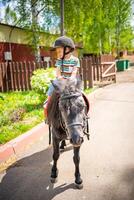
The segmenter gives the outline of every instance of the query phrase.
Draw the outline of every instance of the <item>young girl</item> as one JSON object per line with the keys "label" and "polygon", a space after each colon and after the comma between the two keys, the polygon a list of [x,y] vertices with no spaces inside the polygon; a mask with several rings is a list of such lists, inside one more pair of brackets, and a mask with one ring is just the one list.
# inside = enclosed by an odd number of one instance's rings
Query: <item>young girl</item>
{"label": "young girl", "polygon": [[[72,79],[76,79],[77,71],[78,73],[78,68],[80,67],[80,63],[78,58],[72,55],[73,50],[74,52],[75,46],[73,41],[71,38],[64,36],[57,38],[54,44],[54,49],[56,50],[57,58],[55,66],[56,66],[56,79],[67,79],[71,78]],[[52,84],[51,84],[49,88],[47,93],[48,97],[48,98],[44,106],[44,109],[46,117],[47,117],[47,106],[50,100],[51,100],[51,96],[54,90],[54,88]]]}

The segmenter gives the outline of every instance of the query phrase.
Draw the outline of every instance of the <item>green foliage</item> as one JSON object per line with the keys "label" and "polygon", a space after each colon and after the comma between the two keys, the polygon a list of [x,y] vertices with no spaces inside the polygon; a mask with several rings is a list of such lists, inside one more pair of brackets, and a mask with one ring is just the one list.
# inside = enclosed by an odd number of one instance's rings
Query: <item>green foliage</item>
{"label": "green foliage", "polygon": [[96,87],[92,88],[86,89],[85,88],[84,93],[88,95],[89,94],[97,89]]}
{"label": "green foliage", "polygon": [[[127,34],[125,36],[126,40],[123,39],[121,35],[124,33],[125,29],[130,23],[130,19],[132,16],[132,0],[97,0],[93,1],[91,0],[87,1],[85,0],[81,1],[73,0],[65,0],[65,27],[67,34],[74,38],[78,42],[83,41],[84,51],[89,52],[98,53],[107,52],[107,53],[111,52],[113,48],[117,49],[117,50],[122,48],[121,42],[128,41],[127,46],[131,46],[132,43]],[[129,35],[134,36],[133,32],[129,29],[130,30]]]}
{"label": "green foliage", "polygon": [[5,23],[9,24],[13,24],[17,21],[17,17],[16,12],[9,7],[9,5],[8,5],[5,10],[4,21]]}
{"label": "green foliage", "polygon": [[[14,4],[14,0],[1,0],[1,1],[5,7],[6,8],[5,17],[2,21],[5,23],[10,24],[14,26],[18,26],[29,30],[27,36],[28,42],[31,47],[32,47],[35,57],[37,61],[40,60],[40,55],[39,47],[41,42],[40,39],[40,31],[50,31],[50,29],[53,29],[53,34],[54,32],[55,34],[57,29],[59,30],[59,17],[55,15],[55,13],[53,9],[54,0],[50,1],[51,0],[39,0],[41,1],[35,0],[16,0]],[[10,8],[11,5],[13,5],[15,11],[12,11]],[[50,46],[50,42],[48,42],[46,46]],[[56,24],[58,28],[54,28],[52,27],[56,27]]]}
{"label": "green foliage", "polygon": [[[43,104],[38,94],[33,91],[28,91],[30,92],[14,92],[4,93],[0,93],[1,98],[0,99],[0,144],[2,144],[10,140],[27,131],[33,127],[37,124],[43,121],[44,116],[43,115],[43,108],[42,106]],[[45,101],[45,96],[44,99]]]}
{"label": "green foliage", "polygon": [[44,70],[46,69],[38,69],[33,72],[33,76],[31,78],[31,85],[33,90],[34,90],[41,95],[41,96],[46,94],[46,90],[47,92],[51,79],[52,81],[55,77],[55,69],[53,68],[47,68],[49,69]]}
{"label": "green foliage", "polygon": [[[130,27],[130,19],[132,19],[133,12],[132,11],[132,6],[133,0],[84,0],[64,0],[64,15],[65,21],[64,25],[66,34],[74,39],[76,43],[80,42],[83,43],[84,52],[103,53],[111,53],[113,49],[117,49],[117,53],[125,47],[131,49],[133,44],[131,38],[134,38],[134,32],[131,27],[127,29],[127,35],[126,32],[126,27]],[[31,38],[30,43],[34,48],[37,55],[39,45],[40,37],[38,33],[40,29],[53,33],[60,33],[60,0],[42,0],[38,1],[30,0],[16,0],[17,2],[15,10],[20,17],[19,24],[22,27],[27,27],[31,29],[33,33],[29,37]],[[13,0],[2,0],[3,3],[13,2]],[[42,22],[40,24],[40,18]]]}
{"label": "green foliage", "polygon": [[[130,20],[132,17],[132,0],[93,0],[95,1],[89,0],[90,1],[85,0],[81,1],[75,0],[64,0],[65,8],[65,32],[70,36],[77,42],[83,42],[84,52],[102,53],[103,52],[110,53],[114,49],[122,49],[122,43],[128,41],[126,45],[127,47],[132,46],[132,42],[129,39],[130,35],[134,38],[134,34],[129,28],[129,33],[125,35],[126,39],[122,38],[122,34],[125,32],[126,26],[130,25]],[[56,4],[57,15],[59,15],[59,8]]]}

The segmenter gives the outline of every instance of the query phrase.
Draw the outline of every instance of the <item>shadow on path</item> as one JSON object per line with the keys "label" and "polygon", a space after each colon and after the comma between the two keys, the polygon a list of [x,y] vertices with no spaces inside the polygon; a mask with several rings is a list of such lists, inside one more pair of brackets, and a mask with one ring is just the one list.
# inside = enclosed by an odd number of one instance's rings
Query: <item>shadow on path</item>
{"label": "shadow on path", "polygon": [[[71,189],[75,189],[74,183],[70,184],[65,183],[57,187],[53,187],[55,186],[50,181],[50,174],[51,166],[50,162],[52,161],[52,148],[48,148],[40,152],[34,154],[28,157],[23,158],[7,169],[6,174],[3,178],[1,183],[0,184],[0,200],[50,200],[54,198],[57,195],[67,190]],[[70,146],[66,151],[71,150]]]}
{"label": "shadow on path", "polygon": [[104,188],[103,195],[103,199],[106,200],[104,199],[117,200],[134,200],[134,167],[129,167],[125,169],[121,175],[116,183],[111,185],[106,191]]}

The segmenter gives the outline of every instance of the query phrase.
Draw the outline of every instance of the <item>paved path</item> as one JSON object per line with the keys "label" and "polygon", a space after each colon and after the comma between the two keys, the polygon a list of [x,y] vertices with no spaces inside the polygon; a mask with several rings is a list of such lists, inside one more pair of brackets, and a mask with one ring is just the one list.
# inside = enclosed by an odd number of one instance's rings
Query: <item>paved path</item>
{"label": "paved path", "polygon": [[108,86],[96,92],[93,101],[91,98],[91,117],[90,124],[91,138],[90,142],[85,139],[85,141],[81,149],[81,172],[84,182],[84,188],[81,190],[76,190],[73,183],[74,179],[74,167],[72,159],[72,150],[68,147],[66,152],[62,153],[58,164],[59,172],[59,181],[54,186],[50,183],[49,179],[51,164],[51,159],[52,151],[51,147],[47,147],[43,141],[36,144],[31,150],[21,157],[17,164],[11,167],[6,171],[1,174],[0,179],[1,180],[0,187],[0,200],[80,200],[134,200],[134,81],[128,82],[124,83],[121,82],[113,85]]}

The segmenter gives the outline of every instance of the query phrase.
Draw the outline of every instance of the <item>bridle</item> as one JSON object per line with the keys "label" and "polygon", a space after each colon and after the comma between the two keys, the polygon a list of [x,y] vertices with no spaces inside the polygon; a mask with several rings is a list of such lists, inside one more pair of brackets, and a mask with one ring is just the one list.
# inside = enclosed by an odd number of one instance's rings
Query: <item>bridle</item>
{"label": "bridle", "polygon": [[[62,96],[59,98],[59,101],[62,101],[67,99],[78,98],[79,96],[83,96],[82,95],[81,93],[75,93],[77,94],[73,94]],[[78,125],[83,126],[83,124],[78,122],[74,122],[74,123],[67,124],[66,127],[77,126]]]}
{"label": "bridle", "polygon": [[[86,135],[89,141],[89,132],[88,128],[89,130],[88,125],[88,117],[85,112],[85,115],[83,119],[84,120],[86,120],[87,128],[86,126],[87,130],[88,131],[85,131],[85,127],[84,123],[82,123],[76,122],[65,125],[61,119],[61,118],[60,116],[60,121],[61,127],[62,127],[64,131],[68,133],[68,132],[67,128],[69,127],[76,126],[81,126],[85,135]],[[77,94],[73,94],[62,96],[59,98],[59,101],[62,101],[68,99],[75,98],[79,98],[77,97],[82,96],[82,93],[75,93]],[[68,135],[70,134],[66,134]]]}
{"label": "bridle", "polygon": [[[69,137],[68,129],[67,128],[69,127],[76,126],[80,125],[82,127],[83,131],[83,132],[87,137],[88,141],[90,136],[89,132],[89,128],[88,119],[89,118],[85,112],[85,115],[83,119],[83,121],[85,120],[86,122],[84,126],[84,123],[82,123],[76,122],[65,125],[65,124],[62,119],[61,113],[60,112],[59,119],[60,125],[64,132],[66,132],[67,136],[67,139],[71,139]],[[79,98],[77,97],[82,96],[82,93],[78,93],[74,94],[66,95],[59,97],[59,101],[60,101],[73,98]],[[49,146],[51,143],[51,125],[49,125]]]}

